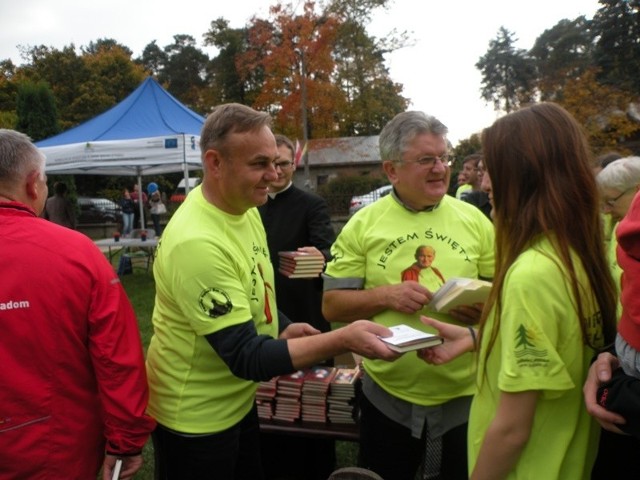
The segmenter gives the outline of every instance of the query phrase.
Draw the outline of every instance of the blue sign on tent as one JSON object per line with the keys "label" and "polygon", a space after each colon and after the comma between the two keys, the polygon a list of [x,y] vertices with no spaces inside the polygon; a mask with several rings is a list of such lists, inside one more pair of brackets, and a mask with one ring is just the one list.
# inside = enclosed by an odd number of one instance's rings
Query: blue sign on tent
{"label": "blue sign on tent", "polygon": [[176,138],[169,138],[165,139],[165,148],[178,148],[178,139]]}

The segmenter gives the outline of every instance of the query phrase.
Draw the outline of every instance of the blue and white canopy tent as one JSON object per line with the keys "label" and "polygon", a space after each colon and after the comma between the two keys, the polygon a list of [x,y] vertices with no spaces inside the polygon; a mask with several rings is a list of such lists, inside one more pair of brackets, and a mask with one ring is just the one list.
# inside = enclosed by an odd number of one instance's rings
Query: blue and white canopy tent
{"label": "blue and white canopy tent", "polygon": [[46,172],[66,174],[123,175],[137,176],[140,191],[142,191],[141,176],[183,171],[185,179],[189,178],[188,171],[202,169],[199,148],[200,132],[205,119],[183,105],[165,90],[153,78],[148,77],[140,86],[121,102],[107,111],[69,130],[35,143],[46,156]]}

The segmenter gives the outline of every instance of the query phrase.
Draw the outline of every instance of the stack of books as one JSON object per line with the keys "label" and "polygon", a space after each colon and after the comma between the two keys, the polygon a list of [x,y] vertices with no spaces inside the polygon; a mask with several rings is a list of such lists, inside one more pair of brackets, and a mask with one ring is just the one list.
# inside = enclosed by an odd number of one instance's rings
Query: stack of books
{"label": "stack of books", "polygon": [[285,276],[289,278],[311,278],[318,277],[323,270],[325,265],[325,260],[323,254],[315,254],[298,251],[282,251],[278,253],[279,257],[279,267],[278,271]]}
{"label": "stack of books", "polygon": [[270,379],[272,380],[260,382],[256,394],[256,402],[259,417],[264,419],[269,420],[273,417],[277,383],[277,378]]}
{"label": "stack of books", "polygon": [[305,377],[302,389],[301,403],[302,411],[302,420],[310,422],[323,423],[327,423],[327,398],[331,382],[336,375],[337,369],[329,366],[317,366],[309,369]]}
{"label": "stack of books", "polygon": [[347,368],[338,368],[330,386],[330,390],[327,399],[328,407],[328,418],[331,423],[340,424],[355,424],[358,413],[356,399],[361,381],[362,371],[357,364],[355,367]]}
{"label": "stack of books", "polygon": [[307,370],[299,370],[291,374],[277,377],[277,384],[275,400],[275,412],[272,419],[290,422],[294,422],[300,418],[301,410],[301,403],[302,387]]}

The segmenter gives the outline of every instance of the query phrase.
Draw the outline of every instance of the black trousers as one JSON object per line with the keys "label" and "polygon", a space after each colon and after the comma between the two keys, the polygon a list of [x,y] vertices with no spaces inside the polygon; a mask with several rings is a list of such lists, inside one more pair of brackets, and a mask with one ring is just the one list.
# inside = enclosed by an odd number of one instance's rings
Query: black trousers
{"label": "black trousers", "polygon": [[[359,462],[360,466],[372,470],[387,480],[414,480],[418,469],[423,462],[426,451],[426,436],[425,431],[420,439],[412,437],[411,430],[393,421],[381,412],[363,395],[360,400],[361,416],[360,443],[360,455]],[[440,480],[468,480],[467,453],[467,422],[447,432],[442,438],[442,450]]]}
{"label": "black trousers", "polygon": [[188,437],[174,433],[159,424],[152,435],[155,461],[155,480],[203,480],[207,479],[224,480],[260,480],[264,479],[260,455],[259,432],[259,425],[256,406],[237,424],[225,431],[205,436]]}

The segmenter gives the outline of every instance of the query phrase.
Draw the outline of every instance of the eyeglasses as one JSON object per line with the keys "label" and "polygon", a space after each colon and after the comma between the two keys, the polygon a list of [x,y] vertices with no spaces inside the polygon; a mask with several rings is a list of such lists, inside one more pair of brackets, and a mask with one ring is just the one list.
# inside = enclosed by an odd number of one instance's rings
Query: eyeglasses
{"label": "eyeglasses", "polygon": [[293,162],[291,161],[281,161],[279,162],[274,162],[274,168],[279,168],[283,170],[289,168],[293,165]]}
{"label": "eyeglasses", "polygon": [[632,188],[631,188],[624,191],[616,197],[612,199],[607,200],[604,202],[604,206],[612,208],[616,206],[617,201],[623,196],[632,190],[634,189]]}
{"label": "eyeglasses", "polygon": [[439,159],[444,165],[448,165],[449,155],[446,153],[440,156],[426,156],[412,161],[396,160],[397,163],[416,164],[422,167],[428,167],[432,168]]}

